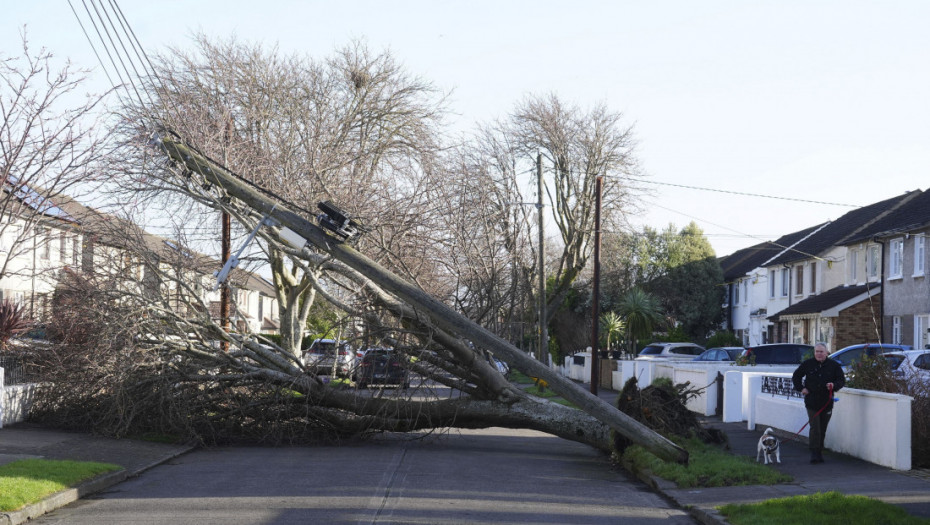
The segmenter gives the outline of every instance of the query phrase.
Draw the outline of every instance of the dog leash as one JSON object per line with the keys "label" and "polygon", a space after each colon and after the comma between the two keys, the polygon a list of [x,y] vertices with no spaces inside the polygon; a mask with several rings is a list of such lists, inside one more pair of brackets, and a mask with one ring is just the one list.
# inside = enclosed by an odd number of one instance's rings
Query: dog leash
{"label": "dog leash", "polygon": [[819,410],[815,413],[813,417],[809,418],[807,422],[790,438],[784,441],[789,442],[797,439],[800,437],[800,433],[807,427],[814,418],[818,417],[820,413],[827,408],[833,400],[833,389],[831,385],[828,389],[829,396],[828,400],[824,406]]}

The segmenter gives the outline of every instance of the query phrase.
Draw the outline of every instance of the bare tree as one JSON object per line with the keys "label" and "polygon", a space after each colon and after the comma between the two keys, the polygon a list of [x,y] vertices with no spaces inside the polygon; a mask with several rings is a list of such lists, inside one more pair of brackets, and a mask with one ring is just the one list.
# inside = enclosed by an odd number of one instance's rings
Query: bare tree
{"label": "bare tree", "polygon": [[99,130],[96,120],[99,97],[88,96],[82,100],[78,91],[85,82],[84,72],[73,69],[67,64],[57,69],[52,54],[43,49],[33,53],[23,31],[21,55],[0,57],[0,214],[0,280],[5,281],[5,288],[19,288],[15,281],[36,278],[35,274],[41,267],[33,261],[32,253],[47,253],[53,242],[59,243],[59,234],[51,235],[50,227],[61,233],[61,251],[71,250],[70,239],[65,238],[65,232],[77,229],[79,225],[60,208],[60,201],[89,191],[95,178],[95,167],[106,151],[106,137]]}
{"label": "bare tree", "polygon": [[[150,103],[126,109],[128,113],[150,121],[155,106],[159,122],[267,191],[297,205],[306,218],[317,214],[316,203],[329,199],[364,222],[366,234],[359,242],[375,257],[425,287],[437,285],[422,237],[433,213],[424,198],[422,174],[432,169],[438,145],[438,124],[442,116],[442,99],[431,85],[408,75],[389,53],[374,54],[358,43],[345,47],[327,60],[282,55],[276,51],[232,41],[216,43],[199,35],[195,52],[176,51],[158,60],[157,73],[148,86]],[[297,356],[308,313],[318,295],[315,286],[323,273],[312,264],[295,265],[275,244],[264,244],[279,299],[283,345]],[[132,191],[180,190],[176,181],[160,178],[157,171],[138,172]]]}

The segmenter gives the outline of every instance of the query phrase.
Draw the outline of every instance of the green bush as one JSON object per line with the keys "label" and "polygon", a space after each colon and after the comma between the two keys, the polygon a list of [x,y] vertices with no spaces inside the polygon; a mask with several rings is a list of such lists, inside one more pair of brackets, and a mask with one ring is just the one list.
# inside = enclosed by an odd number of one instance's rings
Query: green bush
{"label": "green bush", "polygon": [[720,331],[715,333],[709,338],[704,346],[707,348],[725,347],[732,346],[743,346],[743,343],[732,332],[726,331]]}

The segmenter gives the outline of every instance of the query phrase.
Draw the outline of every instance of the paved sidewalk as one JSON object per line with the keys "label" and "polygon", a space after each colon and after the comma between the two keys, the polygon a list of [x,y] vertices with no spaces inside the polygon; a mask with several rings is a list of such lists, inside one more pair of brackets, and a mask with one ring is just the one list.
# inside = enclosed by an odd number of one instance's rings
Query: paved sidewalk
{"label": "paved sidewalk", "polygon": [[[863,495],[900,506],[913,515],[930,519],[930,480],[919,471],[897,471],[842,454],[824,451],[825,463],[811,465],[806,441],[791,440],[789,434],[781,434],[781,463],[774,465],[778,470],[793,477],[795,481],[776,485],[715,488],[709,489],[679,489],[675,487],[664,487],[660,489],[682,507],[694,507],[700,513],[713,518],[705,522],[723,521],[714,509],[717,506],[730,503],[748,503],[789,496],[835,491],[848,495]],[[758,439],[765,428],[748,431],[746,423],[723,423],[717,418],[705,418],[705,424],[722,429],[728,436],[732,453],[756,459]]]}
{"label": "paved sidewalk", "polygon": [[[683,508],[688,509],[699,520],[707,524],[727,523],[714,508],[726,504],[752,503],[770,499],[822,492],[836,491],[848,495],[861,495],[875,498],[900,506],[913,515],[930,519],[930,471],[897,471],[842,454],[825,451],[825,464],[810,465],[806,437],[793,441],[788,433],[777,433],[782,441],[781,464],[774,465],[778,470],[793,477],[795,481],[776,485],[688,489],[679,489],[672,483],[657,477],[642,480]],[[724,423],[717,417],[701,418],[705,425],[721,429],[728,435],[731,453],[756,459],[758,441],[765,428],[748,431],[746,423]],[[599,398],[614,403],[617,391],[598,389]]]}
{"label": "paved sidewalk", "polygon": [[106,489],[146,470],[192,450],[191,446],[173,445],[126,439],[115,439],[93,436],[89,434],[51,430],[38,425],[26,423],[0,428],[0,464],[28,458],[58,459],[112,463],[122,466],[123,470],[100,476],[75,488],[57,493],[43,501],[14,512],[0,513],[0,525],[16,525],[68,504],[80,498]]}

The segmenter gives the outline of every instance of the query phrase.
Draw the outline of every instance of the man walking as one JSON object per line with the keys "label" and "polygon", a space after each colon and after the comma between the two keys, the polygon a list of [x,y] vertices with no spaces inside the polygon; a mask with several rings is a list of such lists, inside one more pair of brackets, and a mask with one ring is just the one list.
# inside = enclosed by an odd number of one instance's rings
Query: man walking
{"label": "man walking", "polygon": [[810,463],[817,464],[824,462],[822,454],[827,426],[832,415],[833,403],[833,393],[841,389],[845,384],[845,378],[841,365],[835,361],[827,358],[828,353],[825,343],[816,343],[814,350],[814,357],[806,360],[795,370],[792,378],[795,390],[801,392],[804,396],[805,405],[809,418],[810,425],[809,438],[809,446],[811,453]]}

